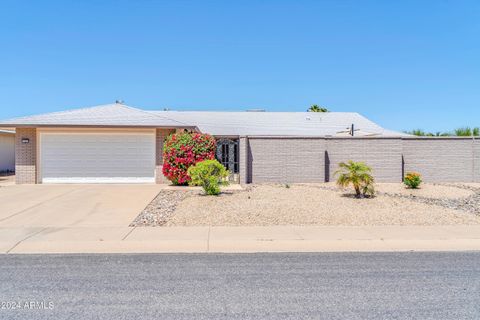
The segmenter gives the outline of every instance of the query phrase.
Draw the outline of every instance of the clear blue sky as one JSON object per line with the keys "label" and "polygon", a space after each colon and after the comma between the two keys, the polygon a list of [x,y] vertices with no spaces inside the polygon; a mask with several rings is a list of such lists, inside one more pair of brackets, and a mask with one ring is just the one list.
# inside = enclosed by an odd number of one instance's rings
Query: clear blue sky
{"label": "clear blue sky", "polygon": [[325,106],[334,111],[357,111],[388,128],[399,130],[418,128],[435,131],[452,129],[459,126],[480,126],[480,1],[260,1],[47,1],[8,0],[0,2],[0,119],[107,103],[121,98],[130,105],[148,109],[168,108],[179,110],[243,110],[249,108],[264,108],[270,111],[304,111],[311,103]]}

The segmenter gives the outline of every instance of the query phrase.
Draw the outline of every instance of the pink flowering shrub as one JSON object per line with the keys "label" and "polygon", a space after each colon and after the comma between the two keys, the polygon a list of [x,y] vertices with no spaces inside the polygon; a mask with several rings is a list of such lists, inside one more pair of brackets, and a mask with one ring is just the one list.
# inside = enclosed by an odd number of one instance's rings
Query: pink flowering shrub
{"label": "pink flowering shrub", "polygon": [[216,143],[215,139],[211,136],[207,134],[184,132],[180,133],[173,133],[166,138],[163,149],[163,175],[175,185],[186,185],[191,179],[187,172],[188,168],[193,165],[204,160],[210,159],[215,159]]}

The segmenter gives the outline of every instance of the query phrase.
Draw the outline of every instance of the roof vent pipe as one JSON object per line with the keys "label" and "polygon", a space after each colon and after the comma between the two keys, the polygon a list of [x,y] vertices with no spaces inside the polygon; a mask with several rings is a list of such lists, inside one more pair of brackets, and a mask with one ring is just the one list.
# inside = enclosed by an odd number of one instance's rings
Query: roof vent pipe
{"label": "roof vent pipe", "polygon": [[122,100],[116,100],[115,103],[118,104],[124,104],[124,101]]}

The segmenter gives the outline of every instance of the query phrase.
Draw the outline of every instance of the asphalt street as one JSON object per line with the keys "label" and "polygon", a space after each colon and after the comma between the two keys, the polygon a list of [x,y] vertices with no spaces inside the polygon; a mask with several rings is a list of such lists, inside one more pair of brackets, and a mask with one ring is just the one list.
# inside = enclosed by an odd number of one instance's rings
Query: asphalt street
{"label": "asphalt street", "polygon": [[0,260],[0,319],[236,319],[456,319],[480,319],[480,253],[399,253],[239,254],[171,254],[89,255],[1,255]]}

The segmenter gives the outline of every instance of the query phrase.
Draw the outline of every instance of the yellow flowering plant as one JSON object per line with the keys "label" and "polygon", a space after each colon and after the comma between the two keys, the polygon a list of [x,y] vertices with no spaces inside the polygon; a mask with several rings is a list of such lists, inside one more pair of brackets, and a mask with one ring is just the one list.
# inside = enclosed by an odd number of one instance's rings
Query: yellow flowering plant
{"label": "yellow flowering plant", "polygon": [[406,188],[414,189],[418,189],[420,185],[422,182],[421,176],[419,173],[415,172],[407,172],[407,173],[404,179],[404,184],[408,187]]}

